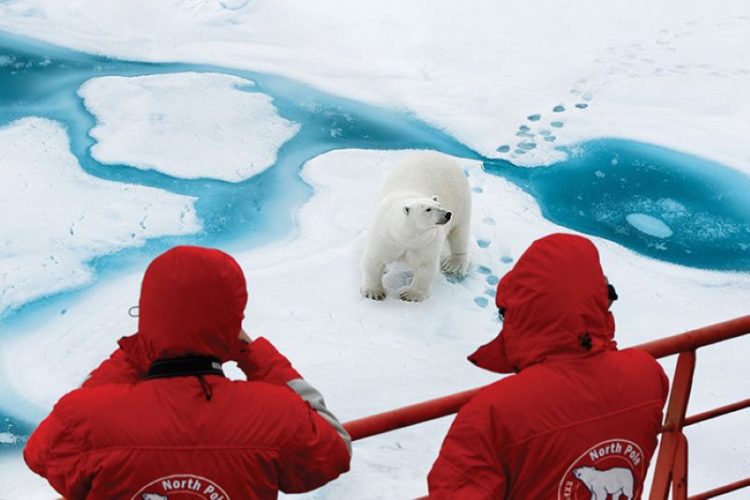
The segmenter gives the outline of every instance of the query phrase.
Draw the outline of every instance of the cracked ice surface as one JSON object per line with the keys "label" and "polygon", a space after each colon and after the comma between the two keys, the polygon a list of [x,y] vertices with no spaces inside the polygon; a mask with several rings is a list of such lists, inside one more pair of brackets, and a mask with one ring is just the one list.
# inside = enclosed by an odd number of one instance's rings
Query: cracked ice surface
{"label": "cracked ice surface", "polygon": [[172,194],[152,188],[100,180],[85,173],[69,150],[67,133],[58,123],[40,118],[25,118],[0,129],[0,219],[0,291],[0,314],[42,296],[83,285],[91,281],[91,272],[85,262],[96,256],[143,244],[146,239],[164,235],[179,235],[197,232],[201,227],[193,205],[194,198]]}
{"label": "cracked ice surface", "polygon": [[89,80],[78,91],[85,105],[99,122],[90,133],[98,142],[92,149],[92,155],[102,163],[131,165],[141,169],[153,169],[180,178],[210,178],[233,182],[246,180],[274,164],[279,147],[297,133],[299,126],[279,116],[268,95],[240,90],[252,87],[253,82],[237,77],[219,74],[185,72],[181,73],[133,77],[103,77]]}

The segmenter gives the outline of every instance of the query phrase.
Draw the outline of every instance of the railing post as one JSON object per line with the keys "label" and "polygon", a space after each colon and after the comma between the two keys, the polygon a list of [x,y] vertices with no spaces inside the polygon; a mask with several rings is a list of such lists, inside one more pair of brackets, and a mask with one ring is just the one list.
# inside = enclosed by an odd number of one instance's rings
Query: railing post
{"label": "railing post", "polygon": [[650,496],[650,500],[667,500],[671,483],[673,487],[673,500],[683,500],[687,498],[687,440],[682,431],[691,390],[696,358],[695,350],[690,350],[681,353],[678,357],[674,378],[665,420],[665,431],[662,435]]}
{"label": "railing post", "polygon": [[674,500],[678,500],[687,499],[688,473],[688,442],[686,437],[681,430],[677,438],[678,440],[675,452],[675,461],[672,476],[672,496]]}

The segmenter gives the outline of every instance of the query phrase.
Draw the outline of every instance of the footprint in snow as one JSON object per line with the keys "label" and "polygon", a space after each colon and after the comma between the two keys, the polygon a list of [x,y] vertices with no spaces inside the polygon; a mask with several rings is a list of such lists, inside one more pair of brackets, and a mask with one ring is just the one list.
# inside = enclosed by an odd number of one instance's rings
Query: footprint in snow
{"label": "footprint in snow", "polygon": [[482,308],[486,308],[489,303],[488,299],[485,297],[481,296],[473,298],[476,305]]}
{"label": "footprint in snow", "polygon": [[480,265],[477,269],[477,271],[481,274],[487,275],[491,275],[492,274],[492,270],[490,268],[486,266]]}

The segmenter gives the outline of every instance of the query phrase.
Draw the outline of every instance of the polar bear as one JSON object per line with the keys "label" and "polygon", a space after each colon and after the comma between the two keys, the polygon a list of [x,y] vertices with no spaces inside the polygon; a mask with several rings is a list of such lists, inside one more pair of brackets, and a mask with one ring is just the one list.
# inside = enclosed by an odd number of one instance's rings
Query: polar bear
{"label": "polar bear", "polygon": [[575,469],[573,472],[576,478],[585,484],[591,493],[591,500],[607,500],[610,494],[612,499],[619,499],[622,494],[629,500],[633,498],[634,480],[632,472],[626,468],[613,468],[605,470],[599,470],[592,467],[585,466]]}
{"label": "polar bear", "polygon": [[[467,256],[470,233],[471,195],[467,179],[462,169],[455,160],[435,152],[422,151],[411,154],[395,167],[385,182],[375,222],[370,232],[366,249],[362,261],[363,276],[361,290],[362,296],[380,301],[387,295],[382,280],[386,266],[395,261],[404,261],[415,271],[411,285],[400,293],[401,300],[418,302],[427,298],[434,277],[440,268],[446,273],[461,277],[466,276],[469,265]],[[441,263],[440,258],[447,239],[450,253]]]}

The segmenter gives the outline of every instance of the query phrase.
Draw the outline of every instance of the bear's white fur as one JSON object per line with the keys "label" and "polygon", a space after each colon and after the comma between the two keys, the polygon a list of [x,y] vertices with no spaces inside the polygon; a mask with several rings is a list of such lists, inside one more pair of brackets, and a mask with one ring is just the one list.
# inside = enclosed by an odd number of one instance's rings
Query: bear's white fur
{"label": "bear's white fur", "polygon": [[[424,151],[411,154],[395,167],[387,179],[382,192],[381,201],[362,261],[363,278],[361,292],[364,297],[379,300],[385,299],[386,293],[382,280],[386,266],[395,261],[404,261],[415,271],[411,286],[400,293],[400,299],[407,301],[421,301],[428,297],[433,279],[441,267],[444,272],[460,277],[465,276],[469,267],[467,254],[470,234],[471,195],[468,182],[462,168],[452,158],[433,152]],[[439,259],[447,239],[450,255],[441,264]]]}
{"label": "bear's white fur", "polygon": [[629,500],[633,498],[634,480],[632,472],[626,468],[613,468],[606,470],[599,470],[592,467],[585,467],[576,468],[573,472],[576,478],[583,482],[590,491],[592,500],[606,500],[611,495],[611,499],[619,499],[622,494]]}

